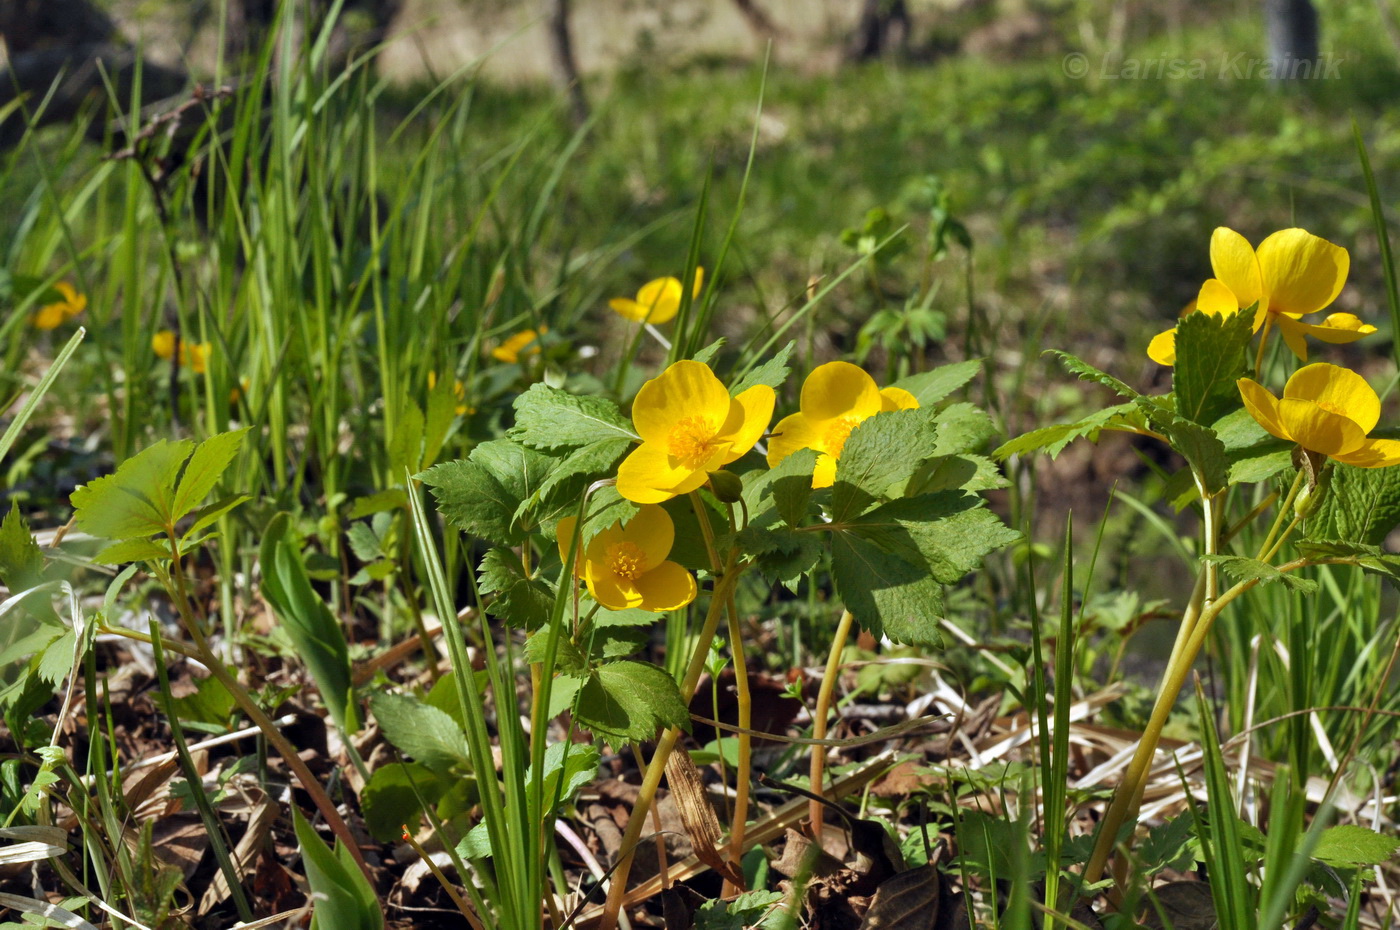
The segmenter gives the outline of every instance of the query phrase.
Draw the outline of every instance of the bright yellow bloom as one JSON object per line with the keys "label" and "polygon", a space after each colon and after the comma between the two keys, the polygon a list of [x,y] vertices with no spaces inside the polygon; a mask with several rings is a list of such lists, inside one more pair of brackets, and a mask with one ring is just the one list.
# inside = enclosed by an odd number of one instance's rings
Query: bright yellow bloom
{"label": "bright yellow bloom", "polygon": [[[650,281],[641,287],[635,299],[617,298],[609,300],[609,306],[628,320],[658,324],[664,323],[675,317],[681,304],[683,293],[682,282],[676,278],[667,276]],[[703,287],[704,268],[696,267],[692,297],[698,297]]]}
{"label": "bright yellow bloom", "polygon": [[[591,595],[603,607],[614,610],[637,608],[658,612],[679,609],[696,597],[697,587],[693,576],[677,563],[666,560],[674,541],[674,524],[668,513],[660,506],[644,505],[625,527],[620,521],[600,532],[590,541],[578,560],[575,574],[581,574]],[[577,525],[574,516],[559,520],[557,534],[562,558],[566,558]]]}
{"label": "bright yellow bloom", "polygon": [[513,335],[491,351],[492,356],[497,360],[508,363],[517,363],[521,354],[537,354],[540,350],[538,340],[541,335],[548,332],[548,327],[542,325],[537,332],[535,329],[525,329]]}
{"label": "bright yellow bloom", "polygon": [[152,337],[151,343],[153,352],[160,358],[166,360],[173,358],[176,346],[179,345],[181,354],[181,364],[198,374],[203,374],[207,368],[207,362],[212,353],[212,345],[208,342],[193,344],[187,344],[177,339],[173,331],[166,329],[156,332]]}
{"label": "bright yellow bloom", "polygon": [[[475,413],[475,409],[465,403],[465,397],[466,391],[464,383],[459,379],[454,379],[452,392],[458,402],[454,408],[457,415],[464,415]],[[430,370],[428,374],[428,385],[430,392],[436,387],[437,376],[435,371]]]}
{"label": "bright yellow bloom", "polygon": [[1237,382],[1247,410],[1273,436],[1298,443],[1305,450],[1323,454],[1345,464],[1366,468],[1382,467],[1400,464],[1400,441],[1366,438],[1379,420],[1381,406],[1378,396],[1360,375],[1348,369],[1324,363],[1303,366],[1288,379],[1281,400],[1252,379],[1242,378]]}
{"label": "bright yellow bloom", "polygon": [[68,282],[59,282],[54,287],[63,296],[60,301],[44,305],[33,316],[33,325],[40,330],[53,330],[67,320],[81,313],[87,307],[87,297],[79,293]]}
{"label": "bright yellow bloom", "polygon": [[[1334,301],[1346,281],[1350,260],[1347,250],[1298,228],[1279,231],[1266,238],[1256,251],[1241,234],[1221,226],[1211,235],[1210,256],[1215,277],[1205,282],[1196,303],[1198,310],[1212,314],[1233,313],[1258,302],[1253,325],[1255,333],[1266,323],[1277,326],[1287,346],[1302,361],[1307,361],[1306,335],[1334,344],[1349,343],[1378,330],[1350,313],[1332,313],[1319,324],[1301,323],[1301,317],[1324,309]],[[1155,361],[1168,366],[1175,362],[1174,330],[1154,337],[1147,353]]]}
{"label": "bright yellow bloom", "polygon": [[704,485],[708,474],[740,458],[760,439],[770,422],[775,401],[774,389],[765,385],[755,385],[733,398],[706,364],[685,359],[674,364],[656,378],[645,383],[633,403],[632,419],[643,443],[629,454],[618,469],[617,488],[621,496],[638,503],[660,503]]}
{"label": "bright yellow bloom", "polygon": [[805,379],[800,398],[800,412],[785,417],[775,426],[766,457],[771,468],[796,451],[807,447],[819,452],[813,475],[812,488],[830,487],[834,482],[838,460],[850,434],[861,422],[878,413],[920,407],[917,399],[906,390],[894,386],[880,390],[873,378],[861,368],[846,362],[836,361],[819,366]]}

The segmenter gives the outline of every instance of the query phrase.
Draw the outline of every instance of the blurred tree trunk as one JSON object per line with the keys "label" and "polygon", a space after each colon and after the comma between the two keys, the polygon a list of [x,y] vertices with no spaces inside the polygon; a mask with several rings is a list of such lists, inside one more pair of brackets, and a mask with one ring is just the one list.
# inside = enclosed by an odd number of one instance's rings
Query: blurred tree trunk
{"label": "blurred tree trunk", "polygon": [[576,126],[582,125],[589,117],[589,106],[586,98],[573,49],[570,27],[570,0],[545,0],[546,22],[551,54],[551,67],[555,83],[565,92],[568,98],[571,118]]}
{"label": "blurred tree trunk", "polygon": [[[121,38],[112,20],[89,0],[0,0],[0,33],[9,49],[7,67],[0,71],[0,109],[22,95],[34,126],[72,120],[89,107],[98,117],[88,127],[89,136],[98,140],[106,133],[109,100],[102,74],[111,79],[118,105],[125,108],[130,102],[138,65],[137,52]],[[141,104],[181,93],[188,81],[184,71],[140,61]],[[22,137],[29,122],[19,113],[0,123],[0,148],[12,146]],[[47,98],[42,110],[36,108]]]}
{"label": "blurred tree trunk", "polygon": [[753,0],[734,0],[735,5],[753,33],[762,39],[769,40],[779,38],[782,32],[762,8]]}
{"label": "blurred tree trunk", "polygon": [[854,61],[866,61],[882,55],[896,45],[901,52],[907,47],[911,26],[909,14],[905,0],[863,0],[861,12],[847,58]]}
{"label": "blurred tree trunk", "polygon": [[1318,64],[1319,48],[1319,33],[1318,14],[1310,0],[1265,0],[1264,7],[1269,57],[1273,65],[1273,73],[1275,81],[1285,81],[1312,76]]}

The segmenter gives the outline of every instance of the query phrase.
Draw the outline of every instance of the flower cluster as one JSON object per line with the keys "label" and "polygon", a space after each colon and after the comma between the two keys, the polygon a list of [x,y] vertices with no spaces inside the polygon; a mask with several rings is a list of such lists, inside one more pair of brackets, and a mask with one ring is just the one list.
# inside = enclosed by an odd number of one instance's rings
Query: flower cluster
{"label": "flower cluster", "polygon": [[163,360],[172,360],[178,347],[180,354],[180,364],[198,374],[206,373],[208,361],[212,354],[212,346],[209,342],[197,343],[187,343],[177,338],[172,330],[164,329],[153,334],[151,342],[152,350],[156,356]]}
{"label": "flower cluster", "polygon": [[73,286],[66,282],[59,282],[53,287],[61,296],[60,300],[43,305],[34,315],[32,321],[36,328],[42,330],[53,330],[69,319],[82,313],[88,304],[86,296],[76,291]]}

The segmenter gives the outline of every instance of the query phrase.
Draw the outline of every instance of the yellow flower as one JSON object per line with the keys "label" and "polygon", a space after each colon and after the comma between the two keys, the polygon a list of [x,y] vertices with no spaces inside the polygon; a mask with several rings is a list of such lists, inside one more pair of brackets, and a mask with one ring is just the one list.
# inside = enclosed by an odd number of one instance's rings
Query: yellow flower
{"label": "yellow flower", "polygon": [[818,366],[805,380],[800,397],[800,412],[784,417],[776,426],[770,441],[767,458],[770,468],[800,449],[809,448],[819,452],[813,475],[812,488],[830,487],[834,482],[838,460],[852,429],[876,413],[920,407],[917,399],[907,391],[893,386],[880,390],[872,377],[860,368],[850,363],[837,361]]}
{"label": "yellow flower", "polygon": [[[635,299],[617,298],[609,300],[609,306],[628,320],[661,324],[675,317],[679,309],[683,295],[682,282],[676,278],[667,276],[650,281],[641,287]],[[698,297],[703,287],[704,268],[696,267],[692,297]]]}
{"label": "yellow flower", "polygon": [[643,443],[629,454],[618,469],[617,488],[621,496],[638,503],[659,503],[701,487],[709,474],[740,458],[758,441],[770,422],[775,401],[773,389],[765,385],[755,385],[733,398],[706,364],[685,359],[670,366],[662,375],[645,383],[633,403],[632,420]]}
{"label": "yellow flower", "polygon": [[212,353],[212,344],[207,342],[194,344],[189,344],[177,339],[173,331],[166,329],[156,332],[152,337],[151,343],[154,354],[165,361],[173,358],[177,344],[181,353],[181,364],[198,374],[203,374],[207,368],[207,362]]}
{"label": "yellow flower", "polygon": [[[691,602],[696,597],[697,587],[693,576],[677,563],[666,560],[674,541],[674,526],[670,515],[660,506],[644,504],[625,526],[619,521],[596,535],[581,554],[575,571],[582,576],[591,595],[603,607],[614,610],[637,608],[657,612],[675,610]],[[557,535],[562,558],[566,558],[576,526],[575,517],[565,517],[559,521]]]}
{"label": "yellow flower", "polygon": [[87,297],[79,293],[68,282],[59,282],[54,287],[63,297],[60,301],[44,305],[33,316],[33,325],[40,330],[53,330],[67,320],[81,313],[87,307]]}
{"label": "yellow flower", "polygon": [[[1212,314],[1233,313],[1258,302],[1253,325],[1255,333],[1266,324],[1278,326],[1285,343],[1301,361],[1307,361],[1306,335],[1334,344],[1349,343],[1378,330],[1350,313],[1332,313],[1319,324],[1302,323],[1300,317],[1322,310],[1333,302],[1346,281],[1350,260],[1347,250],[1296,227],[1267,236],[1256,251],[1241,234],[1221,226],[1212,235],[1210,253],[1214,277],[1204,284],[1196,303],[1198,310]],[[1147,353],[1153,360],[1165,365],[1175,364],[1174,330],[1154,337]]]}
{"label": "yellow flower", "polygon": [[[475,413],[475,409],[465,403],[465,397],[466,391],[464,383],[459,379],[454,379],[452,392],[458,402],[454,408],[457,415],[464,415]],[[428,385],[430,392],[436,387],[437,376],[435,371],[430,370],[428,374]]]}
{"label": "yellow flower", "polygon": [[1400,441],[1366,437],[1378,421],[1381,408],[1378,396],[1360,375],[1348,369],[1324,363],[1303,366],[1288,379],[1281,400],[1252,379],[1242,378],[1237,382],[1247,410],[1273,436],[1296,443],[1306,450],[1325,455],[1345,464],[1366,468],[1382,467],[1400,464]]}
{"label": "yellow flower", "polygon": [[542,325],[537,332],[535,329],[525,329],[513,335],[491,351],[492,356],[497,360],[508,363],[517,363],[521,354],[537,354],[540,350],[538,340],[541,335],[548,332],[548,328]]}

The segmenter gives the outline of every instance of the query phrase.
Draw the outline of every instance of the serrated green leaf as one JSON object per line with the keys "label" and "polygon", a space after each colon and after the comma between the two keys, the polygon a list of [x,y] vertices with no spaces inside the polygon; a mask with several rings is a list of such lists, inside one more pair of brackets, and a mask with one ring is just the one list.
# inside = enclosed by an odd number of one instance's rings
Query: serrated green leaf
{"label": "serrated green leaf", "polygon": [[924,463],[907,484],[904,492],[905,496],[915,496],[947,490],[959,490],[974,492],[1008,487],[1010,483],[993,461],[981,455],[963,454],[938,457]]}
{"label": "serrated green leaf", "polygon": [[735,396],[754,386],[761,385],[777,388],[787,379],[791,370],[789,362],[796,345],[795,341],[790,341],[771,358],[762,364],[751,370],[731,390],[731,395]]}
{"label": "serrated green leaf", "polygon": [[12,501],[12,506],[0,524],[0,581],[13,592],[26,589],[42,582],[42,574],[44,563],[43,555],[27,523],[20,513],[17,502]]}
{"label": "serrated green leaf", "polygon": [[859,535],[910,562],[922,562],[935,579],[944,584],[953,584],[978,567],[985,556],[1020,539],[1020,533],[1005,526],[995,514],[981,506],[979,498],[957,492],[940,492],[923,496],[892,501],[861,516],[841,527],[847,532]]}
{"label": "serrated green leaf", "polygon": [[1255,559],[1228,555],[1208,555],[1201,558],[1219,564],[1223,570],[1233,578],[1239,581],[1257,579],[1261,584],[1282,583],[1290,589],[1306,593],[1312,593],[1319,589],[1316,581],[1280,571],[1272,565]]}
{"label": "serrated green leaf", "polygon": [[[545,774],[542,794],[551,815],[571,799],[597,776],[601,758],[596,747],[577,743],[555,742],[547,746],[543,767]],[[527,794],[534,784],[535,774],[532,766],[526,773]]]}
{"label": "serrated green leaf", "polygon": [[138,562],[172,558],[171,547],[148,539],[128,539],[105,547],[93,557],[93,561],[99,564],[115,565],[131,562]]}
{"label": "serrated green leaf", "polygon": [[408,504],[407,493],[401,488],[391,488],[355,500],[348,515],[348,519],[353,520],[360,519],[377,513],[406,508]]}
{"label": "serrated green leaf", "polygon": [[488,469],[478,463],[466,459],[436,465],[418,477],[432,489],[439,511],[447,521],[468,533],[499,546],[512,545],[519,541],[520,534],[516,532],[514,515],[521,501],[509,493]]}
{"label": "serrated green leaf", "polygon": [[246,427],[241,429],[217,434],[206,439],[197,446],[185,467],[175,494],[172,508],[173,516],[178,520],[198,507],[213,489],[236,455],[250,428]]}
{"label": "serrated green leaf", "polygon": [[897,642],[938,647],[943,643],[938,628],[944,612],[942,588],[925,566],[912,563],[855,534],[837,532],[832,537],[832,579],[843,602],[861,627],[875,636],[887,635]]}
{"label": "serrated green leaf", "polygon": [[1228,487],[1230,462],[1223,444],[1211,428],[1200,425],[1177,415],[1172,411],[1157,403],[1154,398],[1140,397],[1137,402],[1154,426],[1166,436],[1173,448],[1188,461],[1204,481],[1206,493],[1214,493]]}
{"label": "serrated green leaf", "polygon": [[38,656],[35,670],[38,677],[49,684],[55,686],[59,685],[75,668],[75,651],[76,639],[72,630],[67,630],[48,644]]}
{"label": "serrated green leaf", "polygon": [[811,508],[812,486],[812,474],[818,456],[815,450],[803,449],[787,457],[774,469],[770,470],[773,474],[767,485],[776,512],[790,526],[796,528],[806,523]]}
{"label": "serrated green leaf", "polygon": [[[564,636],[558,638],[555,652],[553,656],[556,670],[562,675],[581,675],[587,672],[587,662],[585,657],[575,644]],[[548,648],[549,630],[539,630],[526,638],[523,653],[526,660],[531,664],[545,663],[551,658]]]}
{"label": "serrated green leaf", "polygon": [[421,408],[411,399],[405,396],[399,408],[395,431],[388,444],[388,450],[391,472],[395,476],[402,476],[406,470],[411,473],[418,472],[422,467],[425,418]]}
{"label": "serrated green leaf", "polygon": [[1313,859],[1341,868],[1354,868],[1366,866],[1377,866],[1387,862],[1400,850],[1400,838],[1381,834],[1359,825],[1339,825],[1324,829],[1312,853]]}
{"label": "serrated green leaf", "polygon": [[194,521],[185,533],[186,538],[192,536],[215,522],[221,517],[243,503],[251,499],[249,495],[239,494],[212,503],[197,511]]}
{"label": "serrated green leaf", "polygon": [[893,386],[907,391],[914,396],[923,408],[936,404],[971,381],[982,369],[983,359],[971,359],[965,361],[944,365],[927,372],[913,375],[896,382]]}
{"label": "serrated green leaf", "polygon": [[1315,511],[1305,520],[1304,527],[1307,537],[1313,541],[1336,540],[1379,546],[1400,522],[1400,467],[1365,469],[1338,464],[1334,466],[1330,483]]}
{"label": "serrated green leaf", "polygon": [[[772,498],[775,483],[782,481],[795,481],[797,485],[786,490],[787,503],[783,506],[790,508],[793,517],[798,515],[795,507],[797,500],[803,493],[801,489],[805,482],[806,496],[810,499],[812,475],[818,455],[814,449],[800,449],[783,459],[776,465],[769,469],[757,468],[742,475],[744,502],[751,514],[758,515],[767,508],[766,501]],[[806,502],[802,502],[805,511]]]}
{"label": "serrated green leaf", "polygon": [[356,558],[366,562],[373,560],[381,555],[380,541],[369,524],[365,522],[352,523],[346,534],[349,545]]}
{"label": "serrated green leaf", "polygon": [[706,364],[710,364],[727,341],[725,338],[721,337],[704,347],[695,352],[691,357],[692,360]]}
{"label": "serrated green leaf", "polygon": [[933,451],[935,455],[942,456],[980,451],[996,431],[990,417],[978,407],[967,403],[958,403],[949,406],[936,415],[937,441]]}
{"label": "serrated green leaf", "polygon": [[226,725],[237,706],[233,696],[219,679],[211,676],[198,680],[195,692],[172,700],[179,719],[207,724]]}
{"label": "serrated green leaf", "polygon": [[556,462],[536,491],[517,508],[515,519],[520,520],[532,512],[536,523],[551,522],[576,510],[578,497],[593,480],[613,475],[620,460],[634,444],[628,439],[609,439],[578,447]]}
{"label": "serrated green leaf", "polygon": [[376,769],[360,793],[360,799],[364,812],[366,826],[373,837],[381,842],[397,841],[402,831],[402,825],[417,821],[423,810],[419,795],[429,805],[435,804],[445,793],[456,776],[451,779],[440,776],[420,762],[385,764]]}
{"label": "serrated green leaf", "polygon": [[879,413],[858,424],[848,437],[838,461],[831,506],[833,520],[841,522],[852,518],[874,501],[888,497],[893,489],[897,493],[926,459],[935,454],[938,430],[935,423],[936,411],[920,408]]}
{"label": "serrated green leaf", "polygon": [[1100,432],[1105,429],[1128,429],[1139,427],[1145,419],[1135,404],[1130,402],[1103,409],[1076,422],[1046,427],[1031,431],[998,447],[991,453],[995,460],[1004,461],[1013,455],[1020,455],[1043,450],[1054,459],[1073,440],[1084,438],[1097,442]]}
{"label": "serrated green leaf", "polygon": [[437,772],[444,773],[455,767],[469,769],[471,764],[467,742],[459,725],[445,711],[409,696],[380,692],[370,697],[370,708],[386,738],[405,755],[422,763]]}
{"label": "serrated green leaf", "polygon": [[620,661],[597,666],[580,687],[574,703],[575,721],[596,734],[614,741],[639,741],[654,738],[659,728],[677,726],[689,731],[689,713],[674,679],[664,670],[648,663],[633,661]]}
{"label": "serrated green leaf", "polygon": [[161,440],[124,462],[114,474],[99,478],[75,490],[71,498],[75,511],[76,528],[96,536],[117,540],[143,538],[162,533],[175,522],[172,513],[176,479],[182,466],[195,446],[190,440],[172,442]]}
{"label": "serrated green leaf", "polygon": [[1069,372],[1082,380],[1093,382],[1109,388],[1121,396],[1131,400],[1140,397],[1139,392],[1133,389],[1117,378],[1100,370],[1067,352],[1051,349],[1042,354],[1054,355]]}
{"label": "serrated green leaf", "polygon": [[1200,425],[1210,425],[1225,414],[1243,406],[1235,380],[1246,373],[1248,348],[1253,336],[1253,313],[1213,314],[1197,312],[1183,317],[1176,326],[1176,361],[1173,370],[1173,390],[1177,400],[1177,415]]}
{"label": "serrated green leaf", "polygon": [[325,603],[312,587],[299,543],[287,514],[278,513],[265,531],[260,552],[262,579],[261,592],[272,608],[320,691],[334,722],[347,733],[358,732],[359,724],[353,694],[348,648],[340,626]]}
{"label": "serrated green leaf", "polygon": [[510,431],[511,437],[533,448],[546,449],[581,446],[609,439],[640,440],[613,402],[601,397],[575,395],[537,383],[515,400],[516,425]]}

